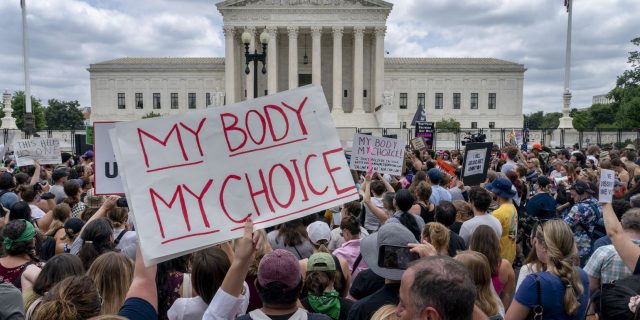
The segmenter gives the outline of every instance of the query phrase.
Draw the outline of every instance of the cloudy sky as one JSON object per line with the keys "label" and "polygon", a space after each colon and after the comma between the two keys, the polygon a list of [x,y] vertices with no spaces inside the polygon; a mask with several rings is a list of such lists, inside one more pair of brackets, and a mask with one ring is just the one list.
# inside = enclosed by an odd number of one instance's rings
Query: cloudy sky
{"label": "cloudy sky", "polygon": [[[222,20],[215,7],[215,0],[28,0],[32,94],[44,102],[48,99],[79,100],[82,106],[90,106],[89,74],[86,70],[89,64],[120,57],[176,57],[224,56],[224,40],[221,28]],[[386,49],[393,57],[493,57],[524,64],[526,68],[524,90],[524,107],[526,113],[542,110],[546,112],[560,111],[562,103],[564,56],[567,17],[562,0],[392,0],[394,8],[388,22]],[[616,77],[626,68],[627,52],[634,49],[629,40],[640,35],[640,0],[575,0],[574,7],[572,81],[573,107],[589,107],[593,95],[606,93],[614,86]],[[21,17],[19,0],[1,0],[0,8],[0,89],[23,90],[21,32]]]}

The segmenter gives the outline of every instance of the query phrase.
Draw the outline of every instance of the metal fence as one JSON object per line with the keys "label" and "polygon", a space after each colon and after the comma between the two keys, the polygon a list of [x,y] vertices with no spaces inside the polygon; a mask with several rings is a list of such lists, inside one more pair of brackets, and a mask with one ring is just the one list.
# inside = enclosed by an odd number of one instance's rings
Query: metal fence
{"label": "metal fence", "polygon": [[[73,152],[77,154],[81,154],[88,149],[91,149],[91,146],[84,143],[86,132],[83,128],[79,130],[48,130],[38,131],[33,137],[52,138],[57,138],[60,142],[60,150],[68,152]],[[15,140],[32,138],[29,134],[19,130],[13,130],[3,129],[2,132],[3,137],[2,141],[5,146],[9,146]]]}
{"label": "metal fence", "polygon": [[[630,143],[638,145],[640,141],[640,129],[596,129],[585,131],[562,129],[529,129],[528,134],[529,139],[528,143],[529,147],[536,143],[553,148],[562,148],[577,144],[581,148],[591,145],[613,145],[619,147]],[[518,144],[522,144],[525,133],[524,128],[502,128],[498,129],[482,128],[436,129],[434,133],[434,149],[461,149],[465,138],[478,133],[486,135],[486,141],[491,142],[502,148],[509,142],[511,136],[515,135]],[[339,138],[347,143],[352,141],[354,133],[370,133],[376,136],[391,136],[408,142],[415,136],[413,128],[372,128],[338,127],[337,130]]]}

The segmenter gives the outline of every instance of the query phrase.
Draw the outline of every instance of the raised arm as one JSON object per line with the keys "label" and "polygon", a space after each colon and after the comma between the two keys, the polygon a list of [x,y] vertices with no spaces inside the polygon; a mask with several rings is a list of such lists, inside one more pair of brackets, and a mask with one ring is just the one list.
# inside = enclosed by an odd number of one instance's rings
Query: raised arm
{"label": "raised arm", "polygon": [[35,160],[34,162],[34,166],[35,168],[33,176],[31,177],[30,184],[31,186],[37,183],[39,183],[40,179],[41,168],[40,164],[38,160]]}
{"label": "raised arm", "polygon": [[616,250],[626,266],[633,271],[636,267],[640,253],[640,247],[634,244],[624,231],[620,222],[617,218],[610,203],[603,204],[603,215],[607,234],[612,242]]}
{"label": "raised arm", "polygon": [[375,176],[377,176],[384,184],[387,192],[395,192],[395,190],[387,180],[377,172],[375,172]]}
{"label": "raised arm", "polygon": [[157,317],[158,303],[156,280],[156,275],[157,269],[156,265],[145,267],[141,252],[140,245],[137,246],[134,274],[133,280],[127,293],[125,302],[118,314],[129,319],[149,319]]}

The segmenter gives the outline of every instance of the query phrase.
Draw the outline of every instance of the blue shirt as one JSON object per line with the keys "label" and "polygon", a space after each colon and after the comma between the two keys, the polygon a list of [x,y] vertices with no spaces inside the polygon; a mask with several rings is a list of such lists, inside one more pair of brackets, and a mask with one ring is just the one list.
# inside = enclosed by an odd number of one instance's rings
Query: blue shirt
{"label": "blue shirt", "polygon": [[602,212],[602,208],[597,199],[590,197],[574,205],[569,212],[565,215],[563,219],[569,226],[573,232],[580,258],[585,262],[592,253],[592,237],[598,217]]}
{"label": "blue shirt", "polygon": [[540,282],[541,294],[541,303],[544,309],[544,320],[580,320],[584,319],[589,300],[589,281],[586,272],[579,268],[576,268],[579,274],[583,287],[583,293],[579,297],[580,307],[574,316],[570,316],[565,313],[563,303],[563,299],[565,291],[565,287],[559,277],[548,272],[541,272],[529,275],[525,278],[515,294],[515,299],[521,304],[531,309],[538,305],[537,296],[536,275]]}
{"label": "blue shirt", "polygon": [[451,193],[446,189],[438,185],[432,185],[432,193],[429,200],[432,203],[437,206],[440,202],[441,201],[445,200],[450,202],[452,199]]}
{"label": "blue shirt", "polygon": [[147,301],[140,298],[134,297],[126,299],[123,305],[119,310],[118,315],[132,320],[155,320],[158,316],[156,311],[152,305]]}
{"label": "blue shirt", "polygon": [[526,212],[528,216],[537,218],[543,220],[548,220],[552,219],[556,217],[556,200],[548,193],[538,193],[529,199],[526,204]]}

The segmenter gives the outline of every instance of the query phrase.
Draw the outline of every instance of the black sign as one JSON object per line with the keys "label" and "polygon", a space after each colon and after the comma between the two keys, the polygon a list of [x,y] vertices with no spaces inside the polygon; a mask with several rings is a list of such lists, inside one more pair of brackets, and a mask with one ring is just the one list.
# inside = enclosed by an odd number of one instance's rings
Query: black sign
{"label": "black sign", "polygon": [[416,125],[415,137],[422,137],[425,143],[427,149],[433,149],[434,122],[418,121],[417,120]]}
{"label": "black sign", "polygon": [[462,165],[462,176],[464,184],[468,186],[474,186],[479,185],[485,181],[487,176],[488,170],[491,160],[491,155],[493,144],[491,143],[466,143],[465,148],[464,159]]}

